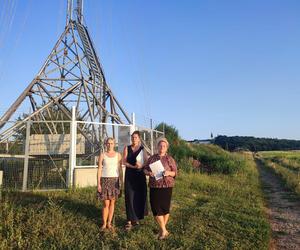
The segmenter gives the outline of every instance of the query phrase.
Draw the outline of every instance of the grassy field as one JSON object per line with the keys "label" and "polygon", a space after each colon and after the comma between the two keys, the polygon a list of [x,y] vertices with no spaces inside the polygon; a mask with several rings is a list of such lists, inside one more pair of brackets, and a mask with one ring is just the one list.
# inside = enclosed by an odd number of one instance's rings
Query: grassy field
{"label": "grassy field", "polygon": [[259,152],[258,156],[264,164],[267,167],[271,169],[282,178],[288,188],[289,188],[295,192],[300,195],[300,151],[273,151],[269,152]]}
{"label": "grassy field", "polygon": [[99,233],[101,207],[96,198],[95,188],[90,188],[55,192],[31,193],[7,192],[3,193],[0,205],[0,249],[18,248],[29,249],[267,249],[270,237],[270,228],[263,212],[263,202],[257,170],[252,159],[247,159],[244,163],[244,168],[230,175],[220,174],[187,173],[181,170],[177,179],[173,194],[171,217],[169,228],[171,235],[166,241],[158,241],[155,236],[158,232],[156,226],[151,215],[147,216],[142,225],[128,233],[123,230],[125,219],[124,198],[118,199],[115,217],[116,233]]}

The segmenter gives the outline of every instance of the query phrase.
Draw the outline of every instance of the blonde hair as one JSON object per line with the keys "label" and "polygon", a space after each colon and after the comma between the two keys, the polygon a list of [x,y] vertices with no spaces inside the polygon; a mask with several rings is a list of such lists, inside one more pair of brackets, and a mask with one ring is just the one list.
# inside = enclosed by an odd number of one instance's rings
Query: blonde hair
{"label": "blonde hair", "polygon": [[107,144],[109,140],[112,140],[115,144],[115,139],[113,137],[109,137],[105,140],[105,144]]}
{"label": "blonde hair", "polygon": [[167,139],[165,138],[160,138],[157,144],[158,146],[161,142],[165,142],[167,145],[167,147],[169,147],[169,143]]}

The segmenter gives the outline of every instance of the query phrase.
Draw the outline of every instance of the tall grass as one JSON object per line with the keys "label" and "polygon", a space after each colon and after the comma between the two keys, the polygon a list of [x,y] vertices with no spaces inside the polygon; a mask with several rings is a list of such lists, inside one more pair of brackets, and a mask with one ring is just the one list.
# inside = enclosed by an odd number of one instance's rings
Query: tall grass
{"label": "tall grass", "polygon": [[194,170],[188,160],[190,157],[201,162],[202,169],[207,170],[211,173],[233,174],[245,167],[246,162],[242,154],[230,153],[215,145],[199,145],[191,144],[181,141],[174,145],[171,144],[170,150],[170,154],[177,160],[184,169],[184,170],[189,172]]}

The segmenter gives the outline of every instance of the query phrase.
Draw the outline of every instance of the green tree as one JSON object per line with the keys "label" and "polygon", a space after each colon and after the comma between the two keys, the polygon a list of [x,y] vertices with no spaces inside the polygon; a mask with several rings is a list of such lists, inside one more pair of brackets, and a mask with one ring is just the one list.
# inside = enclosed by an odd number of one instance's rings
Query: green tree
{"label": "green tree", "polygon": [[160,131],[164,131],[165,132],[165,136],[171,145],[172,144],[178,145],[181,138],[180,139],[178,131],[174,126],[170,125],[167,124],[163,122],[158,125],[157,125],[155,129]]}

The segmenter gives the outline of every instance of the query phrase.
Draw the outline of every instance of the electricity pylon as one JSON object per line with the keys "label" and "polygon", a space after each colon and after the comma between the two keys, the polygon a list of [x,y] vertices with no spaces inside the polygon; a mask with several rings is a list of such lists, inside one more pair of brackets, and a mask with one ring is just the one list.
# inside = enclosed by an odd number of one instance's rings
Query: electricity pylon
{"label": "electricity pylon", "polygon": [[[53,134],[58,133],[54,123],[48,120],[60,120],[60,115],[71,120],[71,110],[72,106],[76,106],[76,120],[105,123],[108,122],[121,124],[126,123],[131,123],[131,120],[113,94],[106,81],[104,73],[101,64],[90,35],[83,19],[83,0],[67,0],[67,6],[66,25],[65,29],[61,35],[38,73],[28,86],[0,119],[0,143],[12,135],[17,130],[23,128],[28,120],[35,121],[43,121],[48,129],[48,133]],[[93,144],[99,144],[106,133],[106,125],[97,126],[93,123],[89,123],[88,128],[84,127],[80,127],[80,131],[89,141],[90,137],[87,131],[93,131]],[[14,125],[10,125],[9,121],[21,106],[30,107],[32,111]]]}

